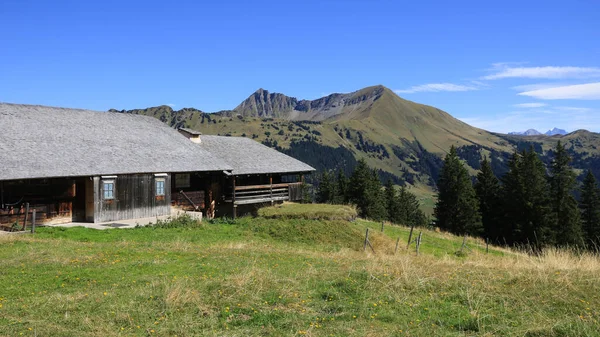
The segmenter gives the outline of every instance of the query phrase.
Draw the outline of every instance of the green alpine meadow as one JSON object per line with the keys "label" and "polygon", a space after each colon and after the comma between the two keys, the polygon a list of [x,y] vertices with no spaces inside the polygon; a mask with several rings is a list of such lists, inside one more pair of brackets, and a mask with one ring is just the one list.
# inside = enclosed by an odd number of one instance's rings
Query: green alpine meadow
{"label": "green alpine meadow", "polygon": [[[367,221],[356,217],[356,210],[349,206],[285,204],[263,209],[259,216],[198,222],[185,216],[134,229],[38,228],[33,235],[1,235],[0,335],[11,336],[410,336],[595,336],[600,334],[600,261],[590,253],[551,249],[537,255],[486,245],[482,239],[463,237],[414,227],[411,245],[407,245],[411,228],[384,223]],[[363,246],[367,227],[372,248]],[[421,233],[421,242],[418,256],[415,239]]]}

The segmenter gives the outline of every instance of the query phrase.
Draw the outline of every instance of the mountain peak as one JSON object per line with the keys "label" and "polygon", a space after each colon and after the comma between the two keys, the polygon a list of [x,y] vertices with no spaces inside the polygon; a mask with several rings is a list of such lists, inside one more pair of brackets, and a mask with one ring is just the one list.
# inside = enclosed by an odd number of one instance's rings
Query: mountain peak
{"label": "mountain peak", "polygon": [[547,132],[544,134],[549,136],[556,135],[565,135],[568,133],[565,130],[554,127],[553,129],[547,131]]}
{"label": "mountain peak", "polygon": [[512,135],[516,135],[529,136],[542,135],[542,133],[534,129],[528,129],[528,130],[521,132],[510,132],[507,134]]}
{"label": "mountain peak", "polygon": [[368,110],[367,106],[371,105],[385,93],[392,91],[382,85],[375,85],[358,90],[354,92],[345,94],[335,93],[313,100],[299,99],[279,93],[272,93],[267,90],[260,88],[251,95],[233,110],[243,116],[247,116],[281,118],[295,120],[323,120],[347,113],[353,113],[352,118],[364,118],[366,115],[354,112]]}

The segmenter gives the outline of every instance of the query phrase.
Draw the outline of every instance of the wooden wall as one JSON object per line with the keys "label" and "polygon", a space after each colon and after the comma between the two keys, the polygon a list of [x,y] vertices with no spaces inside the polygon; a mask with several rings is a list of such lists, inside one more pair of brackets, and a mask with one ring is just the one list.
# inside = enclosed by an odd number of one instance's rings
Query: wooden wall
{"label": "wooden wall", "polygon": [[[94,177],[94,216],[93,222],[102,222],[151,217],[166,215],[171,214],[171,176],[156,177],[154,174],[134,174],[130,175],[120,175],[113,179],[104,179],[101,177]],[[113,200],[103,200],[103,180],[115,180]],[[165,196],[156,196],[156,186],[155,182],[157,178],[165,179]]]}

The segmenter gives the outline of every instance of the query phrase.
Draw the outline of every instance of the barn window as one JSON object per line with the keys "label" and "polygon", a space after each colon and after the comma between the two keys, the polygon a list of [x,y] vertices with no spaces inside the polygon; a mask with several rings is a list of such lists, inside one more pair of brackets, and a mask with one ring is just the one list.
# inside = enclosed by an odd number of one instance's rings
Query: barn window
{"label": "barn window", "polygon": [[155,182],[156,188],[156,196],[164,196],[165,194],[165,179],[163,178],[157,178]]}
{"label": "barn window", "polygon": [[115,185],[114,180],[106,180],[104,181],[103,182],[103,199],[106,200],[110,200],[114,199],[114,193]]}

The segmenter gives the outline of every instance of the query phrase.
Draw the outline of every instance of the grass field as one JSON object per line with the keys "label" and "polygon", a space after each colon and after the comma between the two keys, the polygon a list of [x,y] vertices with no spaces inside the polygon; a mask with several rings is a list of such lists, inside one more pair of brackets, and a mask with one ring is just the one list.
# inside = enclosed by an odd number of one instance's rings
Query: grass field
{"label": "grass field", "polygon": [[[198,225],[185,221],[154,227],[97,231],[83,228],[42,228],[34,235],[0,235],[0,335],[9,336],[418,336],[600,336],[600,262],[596,257],[552,251],[536,258],[494,247],[487,255],[482,243],[475,239],[468,239],[466,254],[456,254],[463,240],[444,233],[423,230],[421,254],[416,257],[414,245],[406,249],[408,228],[386,225],[382,234],[381,224],[362,220],[351,222],[323,216],[316,220],[295,217],[283,206],[284,218],[276,216],[209,222]],[[365,228],[371,228],[370,235],[376,254],[362,251]],[[394,254],[397,237],[401,239],[398,253]],[[325,212],[317,205],[314,212]]]}

